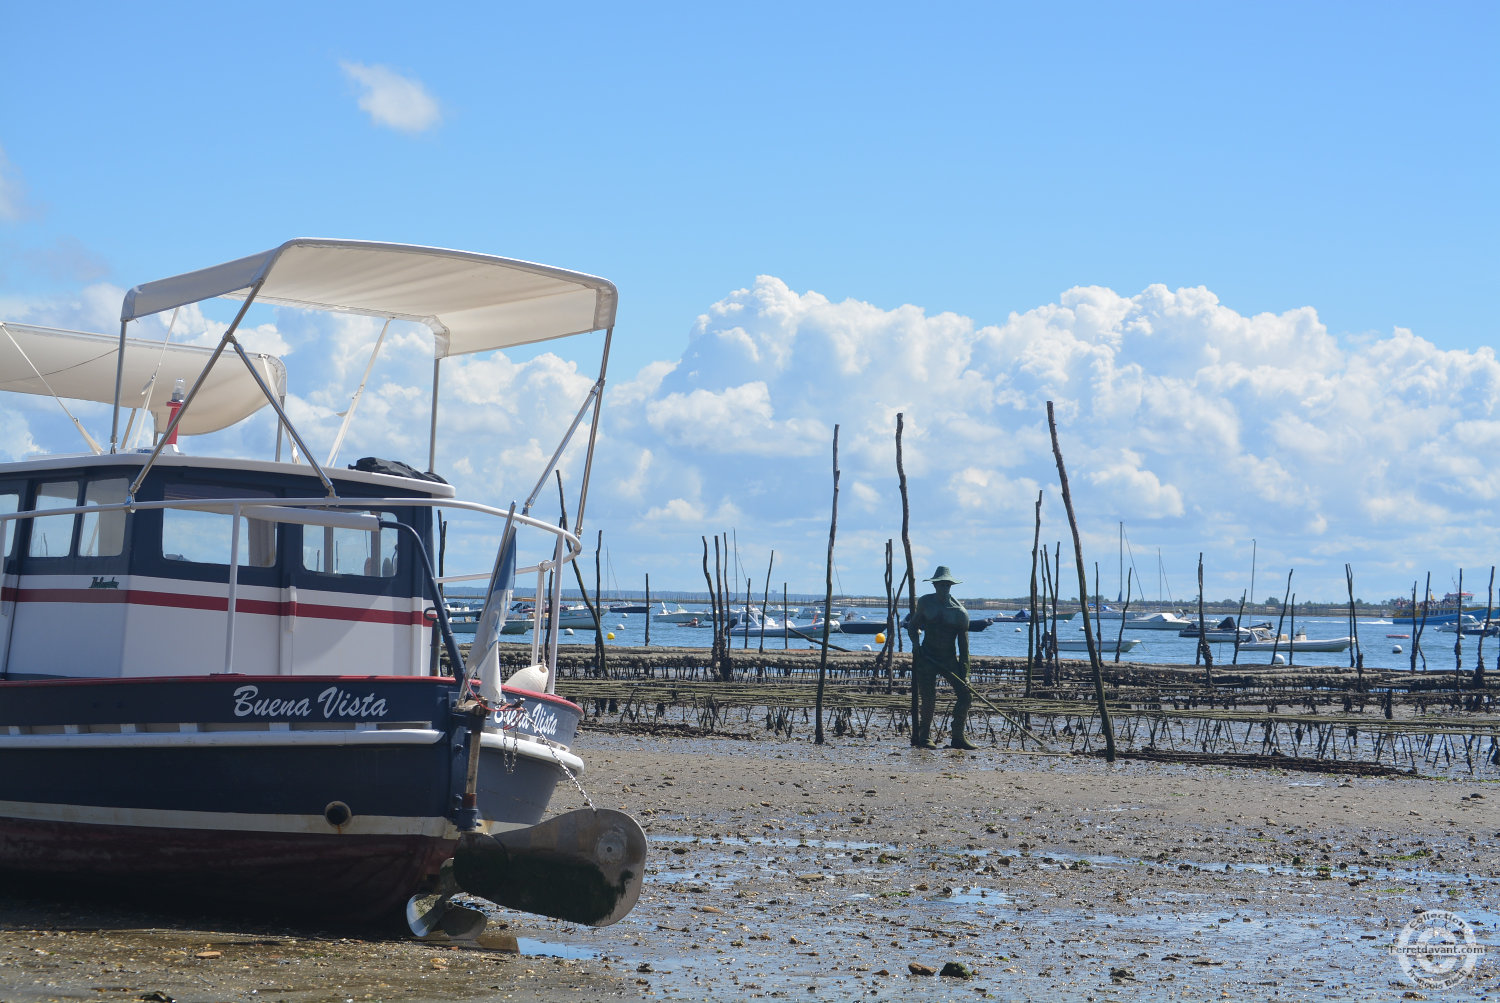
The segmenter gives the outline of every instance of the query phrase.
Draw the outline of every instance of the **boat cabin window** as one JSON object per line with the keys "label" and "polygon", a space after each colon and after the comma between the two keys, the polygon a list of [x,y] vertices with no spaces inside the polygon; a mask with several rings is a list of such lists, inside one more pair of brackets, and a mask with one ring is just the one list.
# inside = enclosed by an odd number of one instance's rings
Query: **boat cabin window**
{"label": "boat cabin window", "polygon": [[[111,511],[82,513],[78,556],[99,557],[118,556],[123,552],[127,511],[120,509]],[[84,505],[123,504],[126,500],[128,482],[125,478],[95,480],[88,483],[85,490]]]}
{"label": "boat cabin window", "polygon": [[[17,524],[15,520],[0,521],[0,559],[12,556],[12,544],[15,538]],[[0,490],[0,516],[7,515],[13,515],[19,511],[20,492],[13,490]]]}
{"label": "boat cabin window", "polygon": [[[162,538],[162,556],[170,561],[229,566],[233,531],[233,518],[230,512],[182,508],[163,509]],[[276,523],[241,516],[237,565],[244,567],[272,568],[276,562]],[[172,486],[165,493],[165,500],[212,497],[213,493],[185,486]],[[240,491],[238,497],[249,497],[252,493]]]}
{"label": "boat cabin window", "polygon": [[[302,527],[303,545],[303,568],[310,572],[335,575],[391,578],[397,574],[397,531],[383,528],[378,533],[348,528],[307,525]],[[381,512],[367,512],[362,514],[382,516]]]}
{"label": "boat cabin window", "polygon": [[[70,555],[75,518],[73,514],[60,515],[39,515],[31,520],[29,555],[35,557],[64,557]],[[54,509],[74,507],[78,505],[79,482],[75,480],[44,482],[38,487],[33,508],[38,512]]]}

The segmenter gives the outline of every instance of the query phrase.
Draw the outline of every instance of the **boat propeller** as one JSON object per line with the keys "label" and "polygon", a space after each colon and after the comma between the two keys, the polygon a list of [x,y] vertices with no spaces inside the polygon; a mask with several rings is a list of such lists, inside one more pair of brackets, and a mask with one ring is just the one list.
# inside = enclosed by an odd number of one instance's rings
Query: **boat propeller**
{"label": "boat propeller", "polygon": [[462,891],[505,907],[595,927],[611,925],[627,915],[638,900],[643,880],[647,840],[638,823],[624,811],[585,808],[565,813],[528,827],[488,835],[477,831],[462,833],[453,859],[444,863],[435,892],[411,898],[406,909],[407,922],[415,936],[424,937],[441,930],[456,939],[473,939],[483,929],[483,913],[449,902],[452,895]]}

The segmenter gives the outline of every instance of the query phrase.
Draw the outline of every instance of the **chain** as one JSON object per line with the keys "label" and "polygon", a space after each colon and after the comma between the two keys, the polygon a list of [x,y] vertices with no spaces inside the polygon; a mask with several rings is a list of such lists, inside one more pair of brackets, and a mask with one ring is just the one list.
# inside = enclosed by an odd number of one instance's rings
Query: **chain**
{"label": "chain", "polygon": [[543,743],[556,763],[583,797],[591,811],[598,811],[584,787],[574,774],[566,765],[553,747],[548,743]]}

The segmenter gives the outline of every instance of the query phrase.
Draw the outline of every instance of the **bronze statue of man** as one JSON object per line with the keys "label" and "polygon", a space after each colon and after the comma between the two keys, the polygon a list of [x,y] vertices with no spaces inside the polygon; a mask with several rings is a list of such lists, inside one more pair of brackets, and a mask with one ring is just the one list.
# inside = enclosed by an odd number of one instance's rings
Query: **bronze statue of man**
{"label": "bronze statue of man", "polygon": [[931,726],[935,705],[937,674],[947,675],[956,694],[950,746],[956,749],[976,749],[964,736],[971,699],[968,678],[970,663],[968,633],[969,618],[966,609],[951,593],[952,586],[961,582],[954,578],[947,566],[938,566],[933,576],[926,580],[933,584],[934,592],[921,596],[908,622],[913,654],[913,687],[916,698],[911,744],[918,748],[936,748],[931,739]]}

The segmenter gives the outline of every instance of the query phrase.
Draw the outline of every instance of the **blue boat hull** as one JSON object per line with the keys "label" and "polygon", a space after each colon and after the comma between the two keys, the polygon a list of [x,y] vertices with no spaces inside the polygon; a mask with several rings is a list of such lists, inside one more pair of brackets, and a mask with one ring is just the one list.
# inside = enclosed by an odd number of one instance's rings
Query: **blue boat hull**
{"label": "blue boat hull", "polygon": [[[213,677],[167,680],[30,681],[0,683],[0,872],[49,875],[161,893],[165,888],[313,915],[363,921],[391,914],[429,881],[456,844],[470,739],[467,718],[452,712],[459,686],[451,679],[384,677]],[[482,827],[493,831],[538,823],[560,778],[562,758],[542,741],[571,742],[581,711],[573,704],[545,694],[507,693],[515,705],[488,720],[481,747],[477,800]]]}

